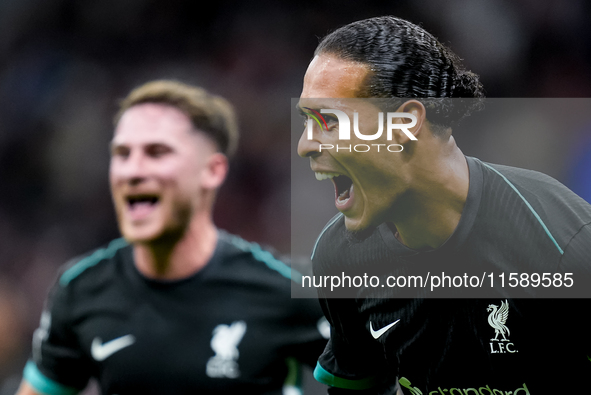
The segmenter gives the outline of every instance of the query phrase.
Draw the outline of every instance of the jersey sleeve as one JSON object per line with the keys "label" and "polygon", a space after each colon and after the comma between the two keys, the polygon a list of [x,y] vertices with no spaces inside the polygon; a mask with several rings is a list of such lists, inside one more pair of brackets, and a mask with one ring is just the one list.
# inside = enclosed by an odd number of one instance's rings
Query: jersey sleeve
{"label": "jersey sleeve", "polygon": [[573,275],[573,281],[582,284],[577,288],[585,290],[585,293],[580,295],[582,299],[573,299],[569,302],[575,312],[568,317],[575,325],[569,325],[569,329],[568,338],[577,343],[574,347],[578,348],[581,352],[589,361],[588,368],[591,369],[591,336],[588,331],[587,314],[579,312],[587,312],[591,306],[591,295],[587,292],[591,287],[591,265],[589,265],[591,254],[591,224],[587,224],[580,229],[565,248],[560,267],[563,272],[571,272]]}
{"label": "jersey sleeve", "polygon": [[564,252],[561,261],[561,267],[566,270],[571,269],[584,273],[588,273],[591,269],[589,266],[589,258],[591,255],[591,223],[590,223],[583,226],[571,239],[568,244],[564,249]]}
{"label": "jersey sleeve", "polygon": [[395,389],[397,384],[395,371],[391,376],[389,381],[385,370],[387,365],[383,357],[383,353],[379,344],[371,339],[368,332],[356,317],[355,301],[351,299],[321,299],[321,305],[331,326],[330,340],[318,361],[314,373],[316,380],[331,387],[329,393],[333,394],[348,393],[348,390],[355,390],[355,394],[372,393],[382,393],[386,388]]}
{"label": "jersey sleeve", "polygon": [[294,299],[290,301],[293,308],[288,331],[290,340],[286,354],[300,362],[313,368],[318,358],[322,352],[327,342],[329,334],[328,324],[323,316],[319,305],[317,299]]}
{"label": "jersey sleeve", "polygon": [[48,395],[68,395],[75,394],[84,389],[90,377],[90,371],[89,364],[78,345],[78,339],[72,331],[72,324],[69,314],[71,307],[68,302],[68,288],[57,282],[51,290],[41,317],[40,325],[33,334],[32,351],[32,357],[26,365],[24,370],[23,377],[36,391]]}

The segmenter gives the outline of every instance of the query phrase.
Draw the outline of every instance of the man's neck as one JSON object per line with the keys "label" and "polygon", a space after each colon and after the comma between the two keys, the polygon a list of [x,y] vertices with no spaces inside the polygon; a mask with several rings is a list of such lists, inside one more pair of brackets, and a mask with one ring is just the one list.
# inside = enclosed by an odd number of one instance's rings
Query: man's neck
{"label": "man's neck", "polygon": [[424,169],[429,169],[415,177],[412,190],[407,193],[396,207],[396,211],[393,215],[393,221],[398,231],[397,238],[408,247],[419,250],[433,249],[442,245],[453,234],[459,223],[468,194],[469,184],[469,171],[466,159],[453,140],[451,138],[446,155],[438,158],[434,156]]}
{"label": "man's neck", "polygon": [[152,279],[169,280],[176,280],[189,277],[203,268],[209,261],[213,255],[217,243],[218,235],[217,230],[211,219],[193,220],[187,230],[180,238],[171,237],[149,243],[136,243],[133,247],[135,266],[145,276]]}

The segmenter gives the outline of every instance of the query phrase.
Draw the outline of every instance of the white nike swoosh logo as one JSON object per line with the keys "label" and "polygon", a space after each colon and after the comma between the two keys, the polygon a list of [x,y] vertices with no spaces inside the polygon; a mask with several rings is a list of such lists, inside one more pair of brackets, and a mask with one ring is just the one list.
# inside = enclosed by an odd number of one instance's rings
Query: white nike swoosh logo
{"label": "white nike swoosh logo", "polygon": [[98,337],[94,338],[91,347],[91,353],[93,358],[97,361],[102,361],[104,360],[116,352],[122,349],[131,345],[135,342],[135,337],[132,335],[126,335],[102,344],[102,339]]}
{"label": "white nike swoosh logo", "polygon": [[376,331],[373,328],[371,321],[370,322],[370,329],[371,335],[375,338],[373,339],[377,339],[380,337],[392,327],[397,324],[400,320],[399,318],[398,320]]}

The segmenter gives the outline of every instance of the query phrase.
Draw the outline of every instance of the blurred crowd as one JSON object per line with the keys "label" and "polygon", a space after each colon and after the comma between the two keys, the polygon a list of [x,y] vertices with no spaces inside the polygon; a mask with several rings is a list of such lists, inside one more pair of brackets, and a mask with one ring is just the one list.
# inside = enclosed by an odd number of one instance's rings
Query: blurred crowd
{"label": "blurred crowd", "polygon": [[[273,1],[269,0],[200,2],[184,0],[0,0],[0,249],[0,395],[8,394],[18,381],[49,285],[54,281],[57,267],[72,257],[103,244],[118,236],[108,188],[109,145],[117,103],[130,89],[150,79],[169,78],[199,85],[232,101],[238,113],[241,127],[240,148],[232,163],[231,175],[220,193],[215,215],[217,225],[253,241],[269,244],[283,252],[290,251],[290,98],[299,96],[305,70],[320,36],[348,22],[378,15],[396,15],[422,25],[462,57],[466,67],[480,75],[488,97],[553,97],[576,98],[591,97],[591,4],[584,0],[419,0],[344,2],[333,0]],[[547,173],[583,191],[591,149],[591,125],[551,132],[570,137],[554,150]],[[463,152],[473,149],[486,159],[488,142],[496,137],[491,133],[464,138]],[[532,159],[550,143],[533,135],[531,150]],[[531,151],[519,149],[505,159],[527,162]]]}

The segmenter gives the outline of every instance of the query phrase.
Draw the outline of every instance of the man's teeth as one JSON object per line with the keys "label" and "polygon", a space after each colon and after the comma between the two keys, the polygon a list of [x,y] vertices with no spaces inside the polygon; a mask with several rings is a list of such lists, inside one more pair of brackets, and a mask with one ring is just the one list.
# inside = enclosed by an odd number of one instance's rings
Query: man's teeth
{"label": "man's teeth", "polygon": [[315,175],[316,179],[320,181],[320,180],[331,179],[334,177],[340,176],[339,175],[338,173],[322,172],[315,172]]}

